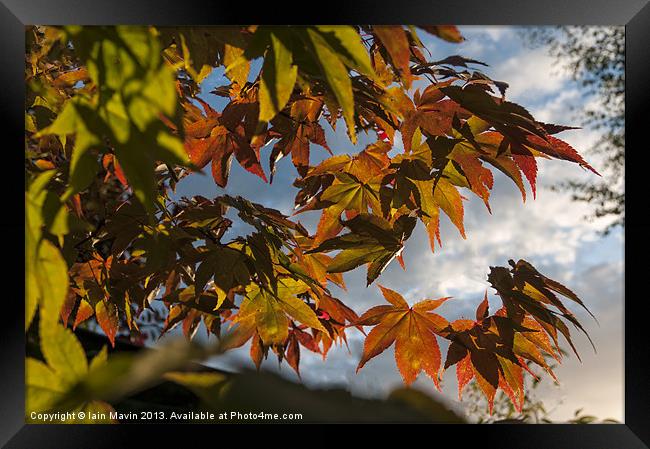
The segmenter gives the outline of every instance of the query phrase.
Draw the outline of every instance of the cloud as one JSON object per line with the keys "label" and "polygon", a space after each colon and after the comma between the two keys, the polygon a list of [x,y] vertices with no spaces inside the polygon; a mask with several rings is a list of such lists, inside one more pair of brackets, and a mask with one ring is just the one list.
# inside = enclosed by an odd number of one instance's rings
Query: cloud
{"label": "cloud", "polygon": [[492,43],[498,43],[508,38],[512,39],[516,33],[516,28],[509,26],[500,26],[466,25],[459,28],[464,37],[469,41],[474,40],[488,40]]}
{"label": "cloud", "polygon": [[492,73],[495,79],[506,81],[510,85],[507,94],[510,99],[520,103],[534,102],[546,95],[559,93],[569,78],[569,74],[555,63],[555,59],[548,55],[545,47],[533,50],[528,50],[512,56],[503,62],[495,66]]}
{"label": "cloud", "polygon": [[576,290],[587,301],[599,320],[600,325],[592,325],[586,313],[580,312],[577,317],[584,323],[590,323],[586,327],[596,346],[596,354],[585,337],[575,332],[576,345],[583,361],[581,362],[574,356],[567,358],[563,364],[555,370],[560,382],[560,389],[545,387],[542,391],[544,400],[551,404],[561,401],[556,407],[552,415],[556,419],[569,419],[575,410],[582,408],[584,413],[596,416],[601,419],[613,418],[623,422],[624,414],[624,391],[623,300],[623,270],[621,261],[610,263],[597,264],[582,271],[575,279]]}

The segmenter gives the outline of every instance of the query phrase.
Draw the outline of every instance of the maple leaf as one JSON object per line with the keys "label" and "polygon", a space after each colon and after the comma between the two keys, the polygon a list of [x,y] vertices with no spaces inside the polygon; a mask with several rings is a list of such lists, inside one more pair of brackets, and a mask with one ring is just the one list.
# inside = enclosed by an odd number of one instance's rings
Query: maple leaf
{"label": "maple leaf", "polygon": [[587,169],[599,176],[601,175],[580,156],[578,152],[570,145],[566,142],[553,136],[548,135],[543,139],[535,135],[528,135],[528,143],[534,148],[550,156],[560,159],[574,162]]}
{"label": "maple leaf", "polygon": [[315,353],[321,353],[318,343],[311,334],[308,333],[299,328],[294,326],[290,331],[286,344],[286,348],[283,356],[287,361],[287,362],[294,370],[300,379],[300,368],[299,370],[301,346]]}
{"label": "maple leaf", "polygon": [[[91,376],[100,367],[106,363],[107,357],[106,347],[102,348],[92,360],[88,361],[82,346],[76,336],[70,330],[59,325],[52,327],[40,325],[40,340],[44,361],[30,357],[26,358],[25,371],[25,398],[26,420],[31,421],[33,412],[41,412],[53,410],[62,399],[80,383]],[[91,401],[75,404],[74,409],[85,412],[94,412],[93,417],[87,413],[89,422],[115,422],[107,418],[109,413],[114,411],[110,404],[102,401]]]}
{"label": "maple leaf", "polygon": [[402,136],[405,152],[410,152],[414,133],[417,128],[421,129],[422,133],[429,137],[434,136],[444,136],[451,133],[453,119],[458,116],[466,118],[469,117],[469,113],[460,107],[458,103],[450,100],[437,101],[444,95],[438,86],[436,91],[441,92],[439,96],[432,93],[432,89],[426,89],[419,98],[419,103],[416,109],[406,112],[404,119],[400,127],[400,131]]}
{"label": "maple leaf", "polygon": [[375,211],[380,211],[379,198],[379,185],[380,179],[376,178],[367,183],[363,183],[353,175],[348,173],[336,173],[334,182],[320,195],[320,200],[329,202],[334,204],[329,209],[331,215],[338,218],[343,211],[367,212],[369,206]]}
{"label": "maple leaf", "polygon": [[357,368],[358,372],[369,360],[378,355],[395,343],[395,359],[399,370],[405,383],[409,385],[415,381],[419,373],[423,371],[431,378],[439,390],[439,372],[441,361],[440,351],[435,334],[447,326],[447,321],[439,315],[432,312],[450,298],[442,298],[434,300],[427,299],[419,302],[410,307],[403,297],[394,291],[379,285],[381,291],[384,297],[391,305],[383,305],[374,307],[363,314],[355,324],[361,326],[375,326],[365,339],[363,353]]}
{"label": "maple leaf", "polygon": [[94,308],[98,323],[107,336],[113,347],[115,346],[115,338],[119,325],[118,310],[116,305],[107,301],[99,301]]}
{"label": "maple leaf", "polygon": [[[551,280],[540,274],[526,261],[520,260],[516,265],[513,261],[509,261],[512,267],[510,271],[503,267],[492,267],[487,279],[498,293],[508,311],[508,315],[516,319],[521,323],[527,313],[541,326],[552,339],[559,352],[558,339],[558,331],[563,335],[579,359],[581,359],[572,341],[569,329],[561,317],[585,333],[595,351],[595,346],[584,328],[553,292],[557,292],[569,298],[586,308],[580,299],[571,291],[556,281]],[[559,312],[548,308],[547,305],[553,305]]]}
{"label": "maple leaf", "polygon": [[[493,187],[494,179],[491,171],[482,165],[480,159],[480,154],[464,145],[455,145],[449,156],[450,159],[458,163],[462,171],[462,173],[468,181],[469,187],[475,194],[481,198],[488,209],[491,212],[489,203],[490,191]],[[531,183],[534,193],[534,178],[533,176]],[[534,157],[531,164],[535,164]],[[523,161],[517,165],[521,167]]]}
{"label": "maple leaf", "polygon": [[513,350],[513,341],[516,330],[531,330],[515,324],[508,318],[500,315],[488,316],[487,291],[485,298],[479,305],[476,312],[476,321],[460,319],[449,324],[448,333],[444,333],[445,337],[451,340],[446,359],[444,369],[457,364],[456,373],[458,381],[458,395],[461,400],[464,387],[474,378],[488,401],[489,409],[491,414],[496,391],[499,387],[510,397],[516,409],[520,411],[523,404],[523,380],[522,367],[524,363]]}
{"label": "maple leaf", "polygon": [[326,252],[339,249],[343,250],[336,255],[328,266],[327,271],[335,273],[348,271],[364,264],[368,264],[367,279],[367,285],[371,284],[381,273],[388,264],[402,251],[404,242],[410,235],[415,225],[415,218],[404,216],[398,218],[394,225],[379,217],[366,214],[360,214],[355,217],[342,223],[352,231],[343,235],[326,240],[317,247],[307,251],[307,254],[319,252]]}
{"label": "maple leaf", "polygon": [[262,76],[260,86],[259,99],[260,105],[259,120],[265,122],[269,121],[282,110],[288,101],[296,81],[298,67],[292,64],[292,53],[283,42],[282,38],[274,33],[270,33],[271,47],[262,67]]}
{"label": "maple leaf", "polygon": [[[221,345],[224,350],[251,342],[250,355],[258,369],[271,350],[300,375],[301,350],[327,355],[333,344],[347,344],[347,328],[371,326],[359,367],[395,342],[397,367],[408,385],[424,370],[439,387],[441,357],[436,337],[451,340],[444,368],[455,365],[459,391],[474,378],[490,404],[500,388],[519,411],[524,403],[523,377],[533,363],[555,377],[545,357],[562,358],[558,337],[562,333],[576,353],[567,324],[585,330],[564,300],[585,306],[573,291],[540,273],[525,260],[509,261],[511,268],[491,267],[488,280],[502,300],[502,307],[490,315],[487,292],[473,319],[448,322],[432,312],[444,299],[409,305],[396,292],[379,286],[389,305],[376,306],[361,317],[330,292],[331,283],[345,289],[342,273],[367,264],[367,285],[374,282],[394,257],[404,267],[402,252],[418,218],[425,224],[432,250],[440,242],[440,215],[442,210],[465,238],[462,188],[475,193],[489,209],[494,167],[510,177],[526,200],[525,178],[536,197],[538,158],[561,159],[596,172],[569,144],[552,136],[573,127],[538,122],[524,107],[505,100],[506,83],[493,80],[473,67],[486,63],[456,55],[430,62],[414,26],[320,26],[301,27],[245,26],[212,28],[154,27],[40,27],[29,35],[27,80],[26,141],[26,332],[38,310],[42,351],[47,363],[27,361],[36,373],[27,384],[42,392],[49,384],[57,395],[91,371],[59,324],[75,327],[93,318],[113,345],[122,324],[138,337],[138,315],[157,301],[168,311],[162,332],[178,327],[191,340],[203,322],[207,332],[220,336],[223,324],[232,324]],[[281,157],[290,156],[298,174],[295,213],[321,210],[316,234],[274,209],[231,195],[172,199],[179,180],[209,165],[216,184],[226,187],[233,158],[247,171],[267,180],[259,152],[270,145],[270,180]],[[355,154],[331,154],[322,123],[327,122],[334,130],[342,117],[352,143],[360,131],[380,139]],[[201,82],[216,67],[222,67],[229,83],[211,90],[225,106],[216,111],[201,95]],[[167,377],[203,394],[200,385],[220,388],[219,377],[174,373]],[[451,43],[464,40],[455,26],[442,25],[419,27]],[[312,144],[322,147],[333,156],[313,167]],[[249,77],[252,60],[260,59],[261,70]],[[393,153],[398,130],[405,152]],[[254,231],[223,239],[241,230],[237,220]],[[434,80],[411,92],[410,85],[425,79]],[[121,60],[118,66],[104,64],[103,58]],[[86,410],[103,410],[96,402]]]}
{"label": "maple leaf", "polygon": [[536,187],[537,167],[537,163],[535,159],[532,155],[525,155],[513,154],[512,157],[515,163],[524,174],[529,182],[533,193],[533,197],[536,198]]}
{"label": "maple leaf", "polygon": [[427,26],[421,26],[419,27],[434,35],[439,37],[444,40],[455,43],[461,42],[465,40],[456,26],[452,25],[429,25]]}
{"label": "maple leaf", "polygon": [[443,178],[440,178],[436,184],[434,180],[433,191],[433,199],[446,214],[452,222],[458,229],[462,237],[466,239],[463,221],[464,211],[462,201],[463,198],[455,187],[450,182]]}
{"label": "maple leaf", "polygon": [[289,317],[312,328],[327,332],[312,309],[302,300],[295,296],[307,291],[309,287],[306,283],[287,278],[278,280],[277,292],[270,292],[258,286],[252,285],[247,288],[246,296],[240,306],[235,322],[254,323],[262,341],[267,346],[283,344],[287,340],[289,329]]}
{"label": "maple leaf", "polygon": [[310,156],[310,142],[321,146],[332,154],[326,141],[324,131],[318,121],[324,103],[316,98],[303,98],[292,102],[291,106],[287,114],[277,116],[272,122],[273,126],[269,131],[268,135],[272,138],[280,138],[274,146],[269,157],[271,175],[275,174],[275,167],[279,160],[286,155],[291,154],[292,161],[301,176],[305,176],[309,168]]}
{"label": "maple leaf", "polygon": [[345,64],[345,60],[341,58],[333,45],[336,43],[330,40],[330,34],[322,33],[315,29],[307,28],[308,41],[318,59],[318,62],[333,93],[339,106],[342,108],[344,121],[345,121],[350,139],[354,143],[356,143],[356,133],[354,119],[354,103],[351,80],[348,74],[348,69]]}
{"label": "maple leaf", "polygon": [[[185,144],[185,149],[191,161],[196,167],[201,168],[211,162],[212,175],[216,183],[221,187],[225,187],[228,179],[231,161],[233,155],[243,168],[266,181],[266,176],[260,163],[259,146],[252,145],[251,141],[255,125],[251,125],[257,118],[259,105],[248,98],[234,100],[225,107],[222,113],[218,113],[205,102],[201,102],[205,112],[205,116],[196,112],[184,116],[186,133]],[[189,110],[196,109],[194,105],[186,106]]]}
{"label": "maple leaf", "polygon": [[372,30],[387,51],[393,66],[396,70],[405,86],[408,90],[412,81],[412,77],[409,64],[411,51],[409,41],[405,29],[401,26],[373,26]]}

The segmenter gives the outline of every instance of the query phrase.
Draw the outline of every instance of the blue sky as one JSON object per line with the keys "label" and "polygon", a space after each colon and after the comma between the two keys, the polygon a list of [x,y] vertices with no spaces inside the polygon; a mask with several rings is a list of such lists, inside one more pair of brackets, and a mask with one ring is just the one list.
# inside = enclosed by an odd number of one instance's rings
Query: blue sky
{"label": "blue sky", "polygon": [[[454,296],[439,310],[446,318],[471,317],[488,284],[486,278],[490,265],[507,265],[507,260],[523,258],[534,264],[540,271],[572,288],[597,316],[600,326],[578,308],[574,310],[595,342],[598,353],[594,353],[586,339],[576,331],[575,337],[583,362],[570,355],[556,371],[562,385],[554,388],[547,379],[539,394],[553,411],[551,416],[556,419],[568,419],[578,407],[601,418],[623,419],[623,233],[619,228],[604,238],[596,232],[607,224],[607,219],[585,220],[591,209],[589,205],[571,202],[569,194],[551,191],[549,187],[563,180],[595,177],[576,165],[557,161],[540,161],[537,199],[533,200],[531,191],[525,205],[518,190],[510,180],[495,171],[495,187],[491,195],[492,215],[488,213],[481,200],[471,195],[465,203],[465,226],[468,238],[464,241],[446,217],[441,220],[442,248],[431,254],[425,231],[420,224],[407,244],[404,253],[406,272],[393,262],[381,275],[379,283],[402,293],[410,303],[429,297]],[[580,125],[574,111],[592,102],[542,48],[532,50],[524,45],[516,27],[460,27],[467,40],[461,44],[446,43],[420,32],[433,61],[456,53],[491,64],[484,71],[487,75],[510,84],[505,97],[526,107],[538,120],[555,123]],[[318,355],[302,351],[301,370],[303,383],[312,387],[343,387],[360,396],[383,397],[402,384],[395,365],[392,348],[370,362],[356,375],[355,371],[362,349],[363,337],[357,330],[349,330],[350,348],[333,348],[325,362]],[[296,190],[290,185],[297,174],[289,158],[280,161],[273,184],[268,185],[233,162],[227,193],[238,194],[290,215]],[[383,302],[376,285],[365,288],[365,269],[345,274],[348,292],[334,290],[340,298],[359,313]],[[178,184],[177,196],[214,196],[224,193],[210,178],[208,165],[205,176],[192,176]],[[602,162],[587,150],[599,137],[593,130],[582,129],[561,133],[559,137],[569,142],[598,170]],[[362,136],[357,146],[350,144],[341,125],[336,133],[325,124],[327,142],[335,154],[357,151],[376,139],[374,135]],[[215,366],[231,369],[251,365],[247,346],[212,361]],[[202,98],[219,110],[224,106],[223,100],[207,92],[227,81],[217,69],[204,81]],[[444,376],[442,398],[458,407],[454,369]],[[262,366],[296,381],[297,377],[286,364],[279,369],[276,360],[270,357]],[[307,213],[298,218],[309,229],[314,230],[319,214]],[[415,383],[417,387],[434,394],[433,382],[422,374]],[[324,149],[312,144],[312,165],[329,156]],[[264,165],[268,172],[268,149],[262,149]],[[501,304],[489,291],[492,308]],[[256,74],[260,64],[253,64],[252,74]]]}

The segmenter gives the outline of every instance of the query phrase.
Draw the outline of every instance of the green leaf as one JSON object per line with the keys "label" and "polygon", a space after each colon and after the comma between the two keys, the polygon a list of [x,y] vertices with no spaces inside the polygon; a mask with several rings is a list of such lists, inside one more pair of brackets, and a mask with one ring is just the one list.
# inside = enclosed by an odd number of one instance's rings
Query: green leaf
{"label": "green leaf", "polygon": [[310,327],[321,330],[326,333],[328,333],[318,319],[314,311],[302,300],[294,296],[283,295],[278,297],[278,302],[280,303],[280,307],[290,316],[295,320]]}
{"label": "green leaf", "polygon": [[164,379],[177,383],[187,388],[195,394],[207,405],[216,409],[219,405],[219,400],[221,395],[222,389],[226,384],[227,378],[224,374],[211,372],[188,372],[174,371],[163,374]]}
{"label": "green leaf", "polygon": [[90,363],[89,366],[89,372],[100,368],[107,363],[108,356],[107,347],[108,346],[104,345],[101,350],[97,353]]}
{"label": "green leaf", "polygon": [[351,82],[348,71],[336,52],[328,43],[321,33],[313,29],[308,29],[307,32],[327,81],[334,94],[339,105],[343,111],[343,115],[348,131],[349,136],[352,142],[356,144],[356,135],[354,117],[354,101]]}
{"label": "green leaf", "polygon": [[296,80],[298,67],[292,64],[292,54],[281,39],[274,33],[270,33],[271,47],[266,56],[262,70],[262,74],[259,93],[260,110],[259,115],[259,121],[268,122],[278,114],[284,107],[287,103],[293,90]]}
{"label": "green leaf", "polygon": [[37,260],[35,265],[28,268],[33,272],[29,281],[36,284],[27,285],[30,290],[36,288],[38,292],[38,302],[40,306],[40,323],[41,329],[47,332],[58,326],[59,316],[62,307],[65,301],[68,289],[68,267],[59,250],[49,240],[42,240],[38,248]]}
{"label": "green leaf", "polygon": [[360,214],[343,224],[350,229],[349,233],[326,240],[318,246],[306,252],[306,254],[336,250],[343,250],[336,255],[327,267],[327,272],[334,273],[349,271],[365,263],[369,263],[367,278],[367,285],[371,284],[394,258],[399,255],[403,247],[403,243],[410,235],[415,225],[415,217],[402,216],[392,225],[383,218],[367,214]]}
{"label": "green leaf", "polygon": [[36,276],[36,271],[40,268],[39,261],[38,252],[42,234],[42,228],[44,223],[42,210],[47,194],[46,187],[56,172],[54,169],[40,174],[35,178],[31,182],[26,193],[25,208],[25,260],[26,286],[25,330],[27,330],[32,320],[41,296],[41,291],[39,282]]}
{"label": "green leaf", "polygon": [[69,188],[64,195],[64,200],[83,189],[91,182],[97,172],[98,162],[97,155],[90,150],[96,148],[103,152],[109,147],[102,144],[106,138],[115,149],[115,154],[138,200],[153,214],[157,188],[154,163],[161,161],[170,164],[188,165],[189,161],[180,138],[174,135],[161,121],[161,115],[175,122],[177,129],[181,127],[174,71],[162,58],[159,40],[153,28],[136,26],[98,27],[69,26],[64,28],[72,42],[76,54],[88,68],[89,75],[98,87],[98,92],[90,101],[77,96],[67,103],[64,109],[54,122],[39,134],[75,135],[75,143],[70,168]]}
{"label": "green leaf", "polygon": [[150,214],[155,210],[154,203],[156,196],[156,185],[154,161],[150,153],[146,151],[141,150],[151,143],[144,139],[134,138],[141,141],[139,142],[131,140],[127,145],[121,145],[115,148],[115,154],[128,180],[129,184],[133,189],[135,196],[145,207]]}
{"label": "green leaf", "polygon": [[87,102],[76,97],[66,103],[61,112],[50,126],[40,131],[36,137],[51,134],[64,137],[73,134],[75,135],[75,142],[70,163],[68,188],[62,198],[64,201],[85,188],[93,179],[99,168],[96,157],[92,154],[91,150],[101,145],[101,129],[96,120],[96,114]]}
{"label": "green leaf", "polygon": [[350,26],[342,25],[327,26],[323,25],[317,25],[316,27],[334,50],[336,51],[340,59],[350,68],[377,81],[379,80],[371,64],[368,52],[362,42],[361,37],[354,27]]}
{"label": "green leaf", "polygon": [[48,409],[62,396],[65,391],[57,375],[52,369],[42,362],[29,356],[25,361],[25,401],[26,416],[29,416],[30,412],[40,412]]}
{"label": "green leaf", "polygon": [[72,331],[60,325],[56,325],[50,328],[44,327],[41,321],[40,334],[41,350],[47,363],[61,381],[66,387],[70,387],[85,377],[88,371],[88,366],[85,353],[80,343]]}

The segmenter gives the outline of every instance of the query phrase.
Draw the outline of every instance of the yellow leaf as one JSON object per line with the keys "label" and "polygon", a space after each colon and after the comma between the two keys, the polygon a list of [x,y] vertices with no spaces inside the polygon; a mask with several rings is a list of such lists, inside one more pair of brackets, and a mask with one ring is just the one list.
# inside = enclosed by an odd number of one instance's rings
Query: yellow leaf
{"label": "yellow leaf", "polygon": [[68,329],[60,325],[56,325],[45,329],[41,321],[40,336],[41,350],[46,361],[50,368],[54,371],[56,375],[66,387],[70,387],[83,378],[88,373],[88,366],[85,353],[81,345],[74,334]]}
{"label": "yellow leaf", "polygon": [[48,409],[62,396],[65,390],[61,383],[59,378],[55,372],[42,362],[33,358],[27,357],[25,363],[25,395],[25,401],[26,417],[32,412],[40,412]]}
{"label": "yellow leaf", "polygon": [[270,33],[271,47],[266,56],[262,70],[262,75],[259,93],[260,110],[259,115],[259,121],[268,122],[278,114],[284,107],[287,103],[293,90],[296,81],[297,71],[297,66],[292,64],[292,54],[279,37],[272,33]]}

